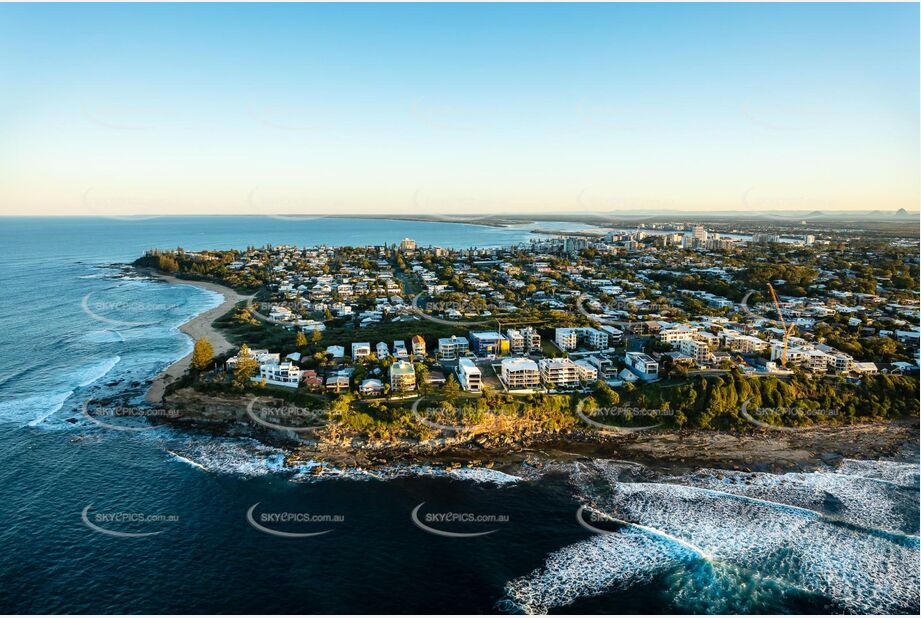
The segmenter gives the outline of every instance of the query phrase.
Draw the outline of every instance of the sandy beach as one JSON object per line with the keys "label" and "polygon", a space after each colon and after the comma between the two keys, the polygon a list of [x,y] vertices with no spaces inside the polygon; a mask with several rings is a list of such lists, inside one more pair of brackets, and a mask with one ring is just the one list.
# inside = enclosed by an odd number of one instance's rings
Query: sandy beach
{"label": "sandy beach", "polygon": [[[224,299],[220,305],[194,317],[179,327],[180,331],[188,336],[194,341],[204,336],[212,345],[215,356],[225,353],[234,347],[219,330],[213,327],[213,321],[230,311],[237,303],[253,298],[238,293],[230,288],[212,282],[184,280],[168,275],[150,272],[151,276],[171,284],[194,285],[223,295]],[[191,352],[189,354],[171,364],[158,376],[153,380],[145,398],[150,403],[161,403],[166,386],[184,375],[191,363]]]}

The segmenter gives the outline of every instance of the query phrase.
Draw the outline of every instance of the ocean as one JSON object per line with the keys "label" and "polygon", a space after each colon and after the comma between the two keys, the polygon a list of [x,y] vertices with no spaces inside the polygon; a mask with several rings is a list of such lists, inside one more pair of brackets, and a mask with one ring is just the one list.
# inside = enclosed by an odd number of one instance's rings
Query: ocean
{"label": "ocean", "polygon": [[452,247],[495,246],[528,241],[529,225],[507,228],[411,221],[250,217],[167,217],[143,219],[79,218],[0,218],[0,288],[2,292],[0,379],[0,499],[4,516],[0,532],[0,611],[74,613],[662,613],[918,613],[918,462],[844,461],[840,467],[793,474],[700,470],[672,477],[631,462],[602,461],[527,467],[513,475],[487,469],[396,468],[380,471],[343,470],[341,476],[315,478],[309,468],[285,469],[282,451],[251,440],[161,428],[135,432],[111,430],[92,423],[80,413],[86,401],[112,399],[139,405],[148,380],[192,347],[177,326],[221,301],[219,295],[191,286],[166,284],[128,275],[111,264],[129,262],[150,248],[240,248],[261,244],[348,245],[395,243],[408,236],[421,244]]}

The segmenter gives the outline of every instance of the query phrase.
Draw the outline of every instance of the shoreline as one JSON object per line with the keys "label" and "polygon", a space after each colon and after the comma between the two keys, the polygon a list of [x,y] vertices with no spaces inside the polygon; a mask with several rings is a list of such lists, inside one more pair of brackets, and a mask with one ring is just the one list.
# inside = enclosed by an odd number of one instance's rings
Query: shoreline
{"label": "shoreline", "polygon": [[515,475],[525,468],[542,468],[550,464],[608,459],[631,461],[666,474],[681,474],[704,468],[780,474],[791,472],[808,472],[836,464],[844,459],[873,460],[916,460],[919,447],[917,436],[917,421],[904,420],[843,426],[815,426],[799,435],[757,431],[748,433],[699,430],[663,430],[601,437],[589,431],[575,431],[566,435],[534,436],[505,445],[484,446],[466,443],[431,449],[366,445],[362,448],[331,444],[294,447],[289,458],[292,463],[315,461],[335,467],[359,467],[372,470],[382,465],[422,465],[475,467],[484,466]]}
{"label": "shoreline", "polygon": [[[153,279],[170,284],[192,285],[203,289],[221,294],[224,300],[217,306],[195,315],[178,327],[179,331],[189,337],[194,342],[198,339],[204,337],[211,343],[215,357],[225,353],[236,347],[211,323],[235,307],[240,301],[252,299],[252,295],[248,296],[240,294],[230,288],[213,282],[184,280],[170,275],[143,268],[135,268],[139,272],[149,276]],[[145,395],[145,402],[156,404],[162,403],[167,385],[181,378],[190,367],[192,351],[171,363],[152,380]]]}
{"label": "shoreline", "polygon": [[459,441],[435,440],[424,443],[408,441],[369,441],[353,435],[326,440],[310,433],[297,437],[253,424],[245,411],[245,400],[233,395],[211,395],[184,388],[169,395],[170,406],[183,411],[180,417],[161,421],[172,426],[198,430],[217,436],[246,437],[285,451],[287,466],[313,462],[325,467],[372,470],[393,465],[414,465],[486,467],[513,474],[523,466],[540,468],[548,464],[572,461],[588,461],[596,458],[628,460],[667,473],[676,473],[703,468],[779,473],[808,471],[834,464],[842,459],[878,460],[889,459],[916,461],[919,453],[918,417],[844,425],[817,425],[790,432],[753,428],[749,431],[697,430],[652,430],[643,432],[610,434],[584,428],[523,436],[485,435]]}

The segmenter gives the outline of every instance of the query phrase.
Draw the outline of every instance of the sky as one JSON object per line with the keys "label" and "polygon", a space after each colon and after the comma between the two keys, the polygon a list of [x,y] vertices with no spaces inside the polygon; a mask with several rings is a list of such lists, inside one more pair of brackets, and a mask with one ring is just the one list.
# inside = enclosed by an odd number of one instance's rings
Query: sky
{"label": "sky", "polygon": [[919,202],[919,8],[917,4],[697,4],[242,5],[0,5],[0,215],[479,213],[710,211],[917,210]]}

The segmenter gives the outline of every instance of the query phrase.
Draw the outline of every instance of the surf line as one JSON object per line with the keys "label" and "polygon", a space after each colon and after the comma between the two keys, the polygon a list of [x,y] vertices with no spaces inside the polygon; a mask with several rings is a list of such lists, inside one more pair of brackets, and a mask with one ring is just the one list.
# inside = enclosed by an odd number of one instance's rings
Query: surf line
{"label": "surf line", "polygon": [[594,533],[601,534],[611,534],[612,532],[594,527],[583,519],[582,513],[587,510],[590,512],[616,523],[642,531],[654,537],[663,538],[681,546],[690,551],[700,558],[708,562],[714,559],[713,555],[696,545],[662,530],[636,523],[623,520],[602,512],[592,507],[587,507],[581,504],[576,514],[576,518],[579,524],[586,529]]}
{"label": "surf line", "polygon": [[767,500],[740,494],[735,494],[724,491],[675,483],[663,483],[637,482],[635,483],[623,483],[634,486],[645,485],[657,487],[680,488],[700,492],[704,494],[736,501],[755,504],[776,510],[784,511],[799,515],[811,519],[827,519],[823,513],[810,509]]}
{"label": "surf line", "polygon": [[202,470],[206,472],[210,472],[207,467],[187,457],[181,455],[171,450],[167,449],[167,452],[179,461],[185,463]]}
{"label": "surf line", "polygon": [[810,509],[743,495],[711,489],[679,484],[665,483],[624,483],[630,485],[646,485],[666,487],[677,487],[701,492],[705,494],[745,503],[750,503],[767,507],[776,510],[802,516],[807,519],[838,526],[887,540],[899,544],[915,548],[919,547],[919,537],[901,532],[872,527],[857,523],[850,522]]}

